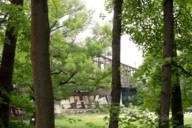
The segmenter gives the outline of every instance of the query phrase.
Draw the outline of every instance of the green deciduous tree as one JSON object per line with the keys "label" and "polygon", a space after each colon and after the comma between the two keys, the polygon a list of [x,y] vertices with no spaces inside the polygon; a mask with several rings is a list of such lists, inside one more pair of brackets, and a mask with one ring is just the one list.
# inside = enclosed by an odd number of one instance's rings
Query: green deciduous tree
{"label": "green deciduous tree", "polygon": [[[123,32],[130,33],[132,38],[135,42],[137,44],[143,48],[144,55],[159,58],[158,61],[159,65],[164,63],[167,61],[162,60],[163,56],[162,57],[163,50],[162,52],[163,46],[163,9],[162,11],[163,5],[161,1],[152,1],[154,0],[147,1],[143,1],[137,0],[139,1],[127,1],[124,7],[125,11],[123,11],[123,22],[122,20]],[[171,61],[172,68],[171,69],[173,75],[172,84],[172,90],[175,90],[175,85],[179,85],[179,78],[182,74],[181,82],[184,74],[188,74],[188,76],[185,75],[185,79],[189,76],[190,72],[187,73],[189,66],[187,63],[191,63],[187,58],[192,55],[188,52],[187,52],[190,48],[191,40],[187,37],[190,37],[189,33],[191,32],[191,23],[187,22],[191,19],[190,9],[191,11],[190,5],[186,2],[184,3],[178,0],[173,2],[174,6],[173,14],[174,18],[174,32],[175,38],[173,46],[174,52]],[[178,117],[182,125],[182,105],[181,100],[174,102],[176,96],[181,99],[180,89],[176,89],[179,91],[174,91],[171,93],[175,96],[172,96],[172,116],[177,115],[177,117],[173,119],[173,123],[178,121]],[[181,84],[181,90],[185,86],[190,86],[190,84],[186,85]],[[159,79],[155,82],[158,83],[161,76],[157,75]],[[153,74],[151,69],[145,69]],[[183,94],[187,90],[183,90]],[[180,105],[179,109],[175,109]],[[158,71],[159,70],[159,66],[157,66]],[[183,56],[184,53],[186,57]],[[147,74],[150,76],[150,73]],[[152,84],[149,85],[153,86]],[[144,66],[147,67],[149,66]]]}
{"label": "green deciduous tree", "polygon": [[[11,5],[13,8],[11,9],[17,9],[15,10],[17,14],[14,17],[13,15],[15,14],[9,14],[9,17],[8,22],[6,28],[5,36],[4,40],[4,44],[2,56],[0,71],[0,88],[1,88],[0,92],[0,96],[2,99],[2,101],[0,103],[0,126],[4,128],[8,128],[9,127],[9,123],[10,105],[10,96],[12,89],[13,91],[12,79],[14,63],[15,51],[16,47],[17,37],[18,30],[16,26],[18,19],[17,21],[17,16],[19,16],[19,13],[23,13],[21,11],[21,7],[19,7],[23,5],[23,0],[13,0],[15,1],[11,1]],[[7,6],[9,6],[8,4]]]}
{"label": "green deciduous tree", "polygon": [[65,98],[71,95],[76,91],[78,90],[85,91],[94,91],[95,89],[102,88],[108,89],[111,81],[110,77],[111,71],[109,67],[102,70],[95,64],[94,63],[94,59],[97,57],[101,56],[101,55],[108,46],[111,39],[109,38],[111,35],[110,30],[108,27],[104,26],[105,27],[98,27],[94,29],[92,37],[87,37],[84,42],[83,40],[81,43],[73,42],[74,43],[67,42],[68,40],[64,38],[62,33],[58,32],[51,38],[51,65],[53,82],[54,86],[55,98],[58,99]]}

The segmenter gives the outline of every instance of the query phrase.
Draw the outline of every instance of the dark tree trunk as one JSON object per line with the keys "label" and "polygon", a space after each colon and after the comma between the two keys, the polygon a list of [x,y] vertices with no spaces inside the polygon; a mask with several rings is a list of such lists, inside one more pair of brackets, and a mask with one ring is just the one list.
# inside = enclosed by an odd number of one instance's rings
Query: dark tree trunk
{"label": "dark tree trunk", "polygon": [[118,128],[118,127],[119,109],[121,89],[121,85],[120,70],[120,48],[121,30],[121,18],[122,8],[123,0],[114,0],[114,12],[113,23],[112,40],[112,83],[111,100],[110,118],[109,123],[109,128]]}
{"label": "dark tree trunk", "polygon": [[164,25],[165,23],[164,30],[164,56],[163,75],[163,85],[161,93],[160,113],[159,127],[162,128],[168,128],[169,126],[169,112],[170,102],[171,100],[172,118],[173,126],[174,128],[183,127],[184,124],[183,117],[182,103],[180,86],[178,70],[177,68],[173,67],[177,62],[176,44],[174,40],[174,25],[173,6],[173,0],[164,0]]}
{"label": "dark tree trunk", "polygon": [[173,128],[183,127],[184,126],[184,122],[183,117],[184,117],[182,107],[182,105],[181,92],[179,83],[173,87],[172,92],[172,107],[171,105],[172,109],[172,114]]}
{"label": "dark tree trunk", "polygon": [[54,109],[53,92],[51,79],[50,74],[50,70],[49,49],[49,26],[48,13],[48,9],[47,0],[33,0],[31,1],[32,5],[31,10],[32,8],[32,64],[33,84],[35,93],[36,113],[36,128],[54,128]]}
{"label": "dark tree trunk", "polygon": [[163,82],[161,93],[160,106],[159,125],[160,128],[169,128],[169,114],[170,106],[171,94],[172,76],[172,62],[174,54],[174,27],[173,8],[173,0],[164,0],[163,6],[164,8],[164,47],[163,51],[164,63],[162,69],[162,84]]}
{"label": "dark tree trunk", "polygon": [[[12,83],[12,78],[14,63],[15,51],[16,49],[17,33],[14,25],[8,24],[6,29],[5,36],[4,45],[3,49],[1,65],[0,70],[0,89],[1,87],[0,94],[1,99],[2,97],[2,101],[0,104],[0,126],[4,128],[8,128],[9,127],[9,123],[10,105],[9,94],[10,94],[13,88]],[[23,0],[12,0],[11,3],[11,4],[18,5],[23,5]],[[14,20],[11,16],[10,19],[10,20]]]}
{"label": "dark tree trunk", "polygon": [[[172,114],[172,118],[173,128],[183,127],[184,125],[183,115],[182,100],[181,93],[180,84],[179,75],[177,67],[173,67],[173,78],[175,78],[171,80],[173,80],[172,87],[172,93],[171,104]],[[174,42],[174,54],[173,65],[177,65],[177,55],[176,51],[177,47],[176,46],[176,42]]]}

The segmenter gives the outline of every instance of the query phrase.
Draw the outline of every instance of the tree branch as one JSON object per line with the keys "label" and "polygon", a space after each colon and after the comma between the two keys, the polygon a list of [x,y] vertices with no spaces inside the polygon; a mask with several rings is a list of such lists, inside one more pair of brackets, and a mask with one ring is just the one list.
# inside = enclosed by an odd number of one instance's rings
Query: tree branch
{"label": "tree branch", "polygon": [[73,72],[65,81],[60,82],[59,86],[60,85],[64,85],[68,83],[76,83],[73,81],[69,81],[79,72],[75,71],[77,72]]}
{"label": "tree branch", "polygon": [[52,29],[57,25],[58,21],[56,21],[50,26],[49,30],[50,28],[50,32],[52,32]]}
{"label": "tree branch", "polygon": [[67,73],[61,70],[57,71],[51,71],[51,75],[58,75],[62,73],[64,74],[68,74]]}
{"label": "tree branch", "polygon": [[192,72],[190,72],[185,69],[181,66],[177,64],[174,64],[172,65],[179,69],[186,75],[190,77],[192,77]]}
{"label": "tree branch", "polygon": [[57,25],[55,24],[56,25],[51,28],[50,29],[50,33],[51,33],[65,26],[66,25],[62,25],[55,27]]}

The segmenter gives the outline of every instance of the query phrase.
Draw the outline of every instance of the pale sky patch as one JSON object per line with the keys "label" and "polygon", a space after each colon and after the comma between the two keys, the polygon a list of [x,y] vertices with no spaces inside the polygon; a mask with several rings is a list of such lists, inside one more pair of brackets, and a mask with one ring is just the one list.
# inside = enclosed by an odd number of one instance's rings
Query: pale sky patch
{"label": "pale sky patch", "polygon": [[[128,35],[123,35],[121,38],[121,62],[128,65],[135,67],[137,67],[141,65],[143,61],[142,52],[133,42]],[[85,4],[88,10],[92,10],[94,12],[93,15],[92,20],[92,24],[97,23],[104,25],[106,23],[111,21],[112,19],[112,15],[105,11],[105,7],[104,6],[105,0],[82,0]],[[91,34],[89,30],[86,30],[85,32],[81,34],[81,36],[85,35],[89,35]],[[103,15],[107,16],[104,19],[100,16]]]}

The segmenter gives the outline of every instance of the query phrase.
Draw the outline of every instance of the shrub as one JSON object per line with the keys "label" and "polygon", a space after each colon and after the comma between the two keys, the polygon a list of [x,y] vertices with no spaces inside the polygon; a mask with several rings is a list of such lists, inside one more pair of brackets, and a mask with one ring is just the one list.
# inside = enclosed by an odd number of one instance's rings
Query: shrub
{"label": "shrub", "polygon": [[10,128],[29,128],[28,124],[27,123],[23,121],[20,121],[16,120],[18,121],[15,120],[13,121],[11,121],[10,124]]}
{"label": "shrub", "polygon": [[131,107],[127,108],[123,108],[120,115],[119,120],[120,124],[120,128],[145,128],[143,127],[150,128],[156,128],[157,126],[157,122],[158,118],[155,113],[151,112],[147,110],[140,109],[137,107]]}

